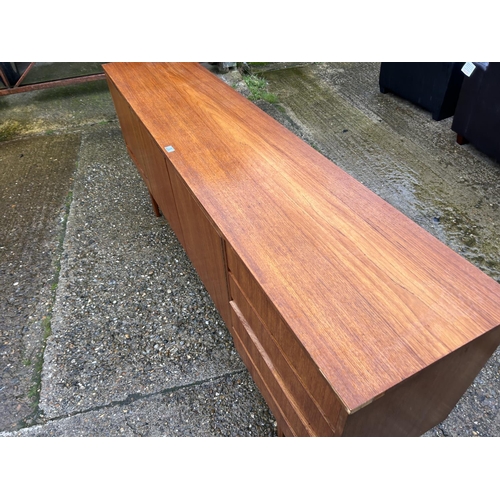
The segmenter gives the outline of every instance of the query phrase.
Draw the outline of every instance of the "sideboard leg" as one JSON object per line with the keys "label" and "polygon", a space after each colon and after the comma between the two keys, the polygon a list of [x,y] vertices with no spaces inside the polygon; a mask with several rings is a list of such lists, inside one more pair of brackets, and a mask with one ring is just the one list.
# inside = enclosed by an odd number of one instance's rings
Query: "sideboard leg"
{"label": "sideboard leg", "polygon": [[149,192],[153,208],[154,214],[155,212],[156,217],[160,217],[161,214],[160,213],[159,207],[156,201],[152,195],[151,192]]}
{"label": "sideboard leg", "polygon": [[468,142],[465,138],[465,137],[459,134],[457,134],[457,138],[456,141],[459,145],[463,145],[468,143]]}

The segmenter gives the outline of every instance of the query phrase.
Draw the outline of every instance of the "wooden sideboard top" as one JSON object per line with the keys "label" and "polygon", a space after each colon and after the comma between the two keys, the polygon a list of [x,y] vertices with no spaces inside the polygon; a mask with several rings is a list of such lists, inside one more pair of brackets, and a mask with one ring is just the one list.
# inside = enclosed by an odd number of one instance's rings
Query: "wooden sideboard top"
{"label": "wooden sideboard top", "polygon": [[[226,240],[248,268],[350,412],[367,404],[393,386],[500,324],[500,285],[384,201],[197,63],[112,63],[104,66],[105,71],[146,127]],[[165,146],[172,146],[175,151],[167,154]]]}

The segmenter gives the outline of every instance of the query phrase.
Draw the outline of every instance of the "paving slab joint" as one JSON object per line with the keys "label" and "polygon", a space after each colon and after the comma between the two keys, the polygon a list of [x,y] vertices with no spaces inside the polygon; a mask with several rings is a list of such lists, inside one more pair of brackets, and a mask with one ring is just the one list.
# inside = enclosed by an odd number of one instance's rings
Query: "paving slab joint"
{"label": "paving slab joint", "polygon": [[71,204],[73,200],[73,192],[71,188],[68,192],[62,211],[57,250],[54,256],[53,263],[53,276],[51,280],[51,292],[46,315],[41,319],[42,340],[42,344],[40,352],[36,359],[33,373],[32,382],[28,395],[32,401],[33,412],[19,422],[17,428],[20,429],[31,426],[35,423],[39,423],[44,420],[43,413],[39,406],[42,380],[42,373],[44,361],[44,355],[48,340],[52,333],[52,329],[51,325],[53,308],[55,303],[61,267],[61,260],[63,252],[64,243]]}

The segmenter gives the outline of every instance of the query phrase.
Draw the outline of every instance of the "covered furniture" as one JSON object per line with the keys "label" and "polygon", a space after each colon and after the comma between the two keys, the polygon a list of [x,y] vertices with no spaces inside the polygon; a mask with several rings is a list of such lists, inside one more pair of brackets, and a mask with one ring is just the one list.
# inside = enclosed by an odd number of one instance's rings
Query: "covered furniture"
{"label": "covered furniture", "polygon": [[441,120],[449,117],[454,114],[464,75],[460,70],[464,63],[446,62],[383,62],[381,66],[379,78],[380,91],[384,93],[391,92],[431,112],[433,120]]}
{"label": "covered furniture", "polygon": [[457,133],[457,143],[462,144],[469,142],[482,152],[498,161],[500,160],[500,63],[475,63],[476,68],[469,77],[465,77],[452,124],[452,130]]}

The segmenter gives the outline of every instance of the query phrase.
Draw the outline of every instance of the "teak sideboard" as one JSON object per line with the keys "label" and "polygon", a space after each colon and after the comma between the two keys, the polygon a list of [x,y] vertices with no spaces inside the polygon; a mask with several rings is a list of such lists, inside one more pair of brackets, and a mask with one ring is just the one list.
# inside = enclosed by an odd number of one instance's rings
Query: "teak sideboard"
{"label": "teak sideboard", "polygon": [[238,351],[278,422],[280,436],[411,436],[423,434],[446,417],[500,343],[500,285],[361,184],[197,63],[112,63],[104,66],[127,148],[149,190],[156,214],[164,214],[206,287],[232,335]]}

